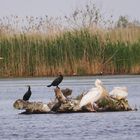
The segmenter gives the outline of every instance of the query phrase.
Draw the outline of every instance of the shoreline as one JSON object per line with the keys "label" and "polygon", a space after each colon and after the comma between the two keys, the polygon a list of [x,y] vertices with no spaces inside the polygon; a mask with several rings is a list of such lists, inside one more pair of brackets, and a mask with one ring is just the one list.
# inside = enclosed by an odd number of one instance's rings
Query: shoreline
{"label": "shoreline", "polygon": [[[134,77],[140,76],[140,74],[115,74],[111,75],[105,74],[107,75],[64,75],[64,77],[68,78],[72,77],[72,78],[76,77],[74,78],[79,77],[109,77],[107,76],[112,77],[116,77],[120,78],[122,75],[124,79],[125,77],[128,78],[126,77],[136,76]],[[0,80],[5,79],[33,79],[31,78],[35,79],[39,79],[44,78],[42,79],[46,78],[50,78],[58,76],[56,75],[54,76],[34,76],[20,77],[11,77],[13,76],[7,77],[0,77]]]}

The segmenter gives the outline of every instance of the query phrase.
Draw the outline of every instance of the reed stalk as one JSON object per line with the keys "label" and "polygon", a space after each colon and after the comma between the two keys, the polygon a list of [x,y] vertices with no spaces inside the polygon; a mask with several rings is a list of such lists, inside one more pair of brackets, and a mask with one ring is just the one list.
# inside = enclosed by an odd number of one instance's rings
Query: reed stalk
{"label": "reed stalk", "polygon": [[73,30],[62,31],[50,36],[42,33],[21,33],[10,35],[12,34],[1,34],[0,39],[0,54],[4,59],[0,61],[0,76],[6,76],[4,77],[15,76],[40,76],[55,75],[60,71],[66,75],[71,75],[75,74],[80,75],[85,75],[90,74],[90,75],[103,73],[106,74],[140,74],[140,28],[136,27],[137,28],[124,28],[126,29],[115,28],[110,30],[89,28],[85,28]]}

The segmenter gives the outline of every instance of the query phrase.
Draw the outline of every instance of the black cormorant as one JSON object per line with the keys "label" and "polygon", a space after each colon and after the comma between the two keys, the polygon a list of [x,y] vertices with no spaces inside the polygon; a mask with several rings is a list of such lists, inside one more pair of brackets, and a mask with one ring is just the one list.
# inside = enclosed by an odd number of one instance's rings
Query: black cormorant
{"label": "black cormorant", "polygon": [[23,99],[24,101],[28,101],[32,93],[31,90],[30,86],[28,86],[28,91],[24,94]]}
{"label": "black cormorant", "polygon": [[63,78],[63,76],[60,72],[59,75],[50,85],[47,85],[47,87],[55,86],[59,87],[57,86],[62,82]]}

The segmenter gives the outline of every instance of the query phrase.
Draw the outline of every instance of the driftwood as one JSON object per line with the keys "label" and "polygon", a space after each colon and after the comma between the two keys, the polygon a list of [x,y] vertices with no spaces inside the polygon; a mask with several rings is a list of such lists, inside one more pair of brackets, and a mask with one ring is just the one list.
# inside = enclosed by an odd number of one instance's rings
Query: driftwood
{"label": "driftwood", "polygon": [[55,110],[57,112],[76,112],[81,111],[80,107],[79,106],[79,101],[78,100],[68,99],[62,94],[66,92],[63,91],[68,91],[68,89],[64,90],[61,91],[60,88],[55,88],[57,89],[54,89],[56,99],[57,99],[56,103],[54,105],[51,110],[54,111]]}
{"label": "driftwood", "polygon": [[64,89],[61,90],[61,91],[66,98],[72,94],[72,90],[68,88]]}
{"label": "driftwood", "polygon": [[61,89],[56,87],[54,90],[55,94],[55,98],[54,101],[52,101],[46,104],[41,102],[33,102],[25,101],[20,99],[16,100],[14,104],[13,103],[14,108],[26,111],[23,113],[51,113],[53,112],[58,113],[62,113],[81,112],[94,112],[113,111],[127,111],[132,110],[128,103],[129,102],[125,99],[117,100],[119,99],[114,99],[106,94],[99,100],[95,103],[91,104],[92,103],[88,103],[87,105],[80,107],[79,105],[81,100],[83,96],[83,94],[79,95],[75,98],[68,98],[68,96],[70,96],[72,92],[73,91],[69,89],[65,89],[61,90]]}
{"label": "driftwood", "polygon": [[45,104],[41,102],[31,102],[25,101],[21,99],[19,99],[15,101],[13,105],[15,109],[24,110],[26,110],[25,114],[26,113],[47,113],[51,111],[47,104]]}
{"label": "driftwood", "polygon": [[[55,111],[56,112],[58,107],[60,107],[60,103],[55,101],[51,102],[47,104],[42,102],[33,102],[25,101],[21,99],[19,99],[15,101],[13,105],[14,108],[20,110],[25,110],[25,112],[22,112],[26,114],[33,113],[48,113],[52,111]],[[65,88],[67,89],[62,89],[62,93],[56,92],[56,95],[54,95],[58,98],[56,99],[60,99],[60,102],[65,102],[66,98],[67,97],[71,95],[72,91],[71,89]],[[57,90],[56,88],[55,90]]]}

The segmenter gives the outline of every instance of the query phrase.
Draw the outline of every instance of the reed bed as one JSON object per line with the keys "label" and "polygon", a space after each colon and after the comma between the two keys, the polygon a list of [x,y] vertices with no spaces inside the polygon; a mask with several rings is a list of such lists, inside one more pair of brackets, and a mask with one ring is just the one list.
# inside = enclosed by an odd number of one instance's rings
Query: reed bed
{"label": "reed bed", "polygon": [[73,74],[82,75],[90,75],[103,73],[104,74],[139,74],[140,72],[140,29],[128,29],[115,29],[110,31],[108,30],[99,30],[93,33],[91,29],[86,29],[67,31],[57,35],[53,36],[30,34],[18,34],[10,36],[8,35],[0,37],[0,56],[4,57],[4,59],[0,61],[0,76],[6,76],[4,77],[15,76],[41,76],[54,75],[60,71],[66,75],[75,75]]}
{"label": "reed bed", "polygon": [[[26,23],[26,27],[21,28],[17,21],[15,26],[14,24],[9,25],[9,18],[4,18],[0,25],[0,57],[5,58],[0,60],[0,76],[7,77],[14,76],[18,77],[31,76],[42,76],[55,75],[60,71],[65,75],[83,75],[106,74],[140,74],[140,27],[117,28],[107,29],[99,28],[96,26],[79,28],[67,29],[59,25],[59,23],[52,24],[53,20],[50,24],[50,21],[47,16],[46,19],[40,18],[27,17],[26,21],[29,23]],[[18,20],[18,17],[14,17],[14,20]]]}

